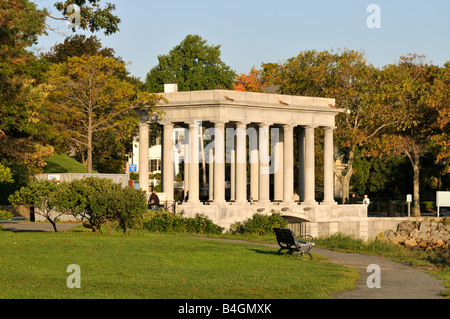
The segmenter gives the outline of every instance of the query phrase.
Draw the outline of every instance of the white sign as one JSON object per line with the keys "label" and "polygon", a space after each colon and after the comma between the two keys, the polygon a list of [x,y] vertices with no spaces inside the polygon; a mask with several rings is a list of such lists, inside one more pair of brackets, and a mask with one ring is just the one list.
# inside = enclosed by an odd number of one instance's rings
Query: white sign
{"label": "white sign", "polygon": [[437,213],[438,218],[439,216],[440,207],[450,207],[450,192],[448,191],[437,191],[436,194],[436,199]]}
{"label": "white sign", "polygon": [[410,203],[412,202],[412,195],[410,194],[408,194],[406,200],[409,204]]}

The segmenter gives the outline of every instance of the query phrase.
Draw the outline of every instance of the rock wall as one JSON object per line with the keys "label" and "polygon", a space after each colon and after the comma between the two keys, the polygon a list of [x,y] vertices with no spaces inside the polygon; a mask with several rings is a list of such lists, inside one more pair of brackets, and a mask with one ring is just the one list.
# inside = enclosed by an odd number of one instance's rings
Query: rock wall
{"label": "rock wall", "polygon": [[427,251],[449,250],[450,241],[450,225],[445,223],[445,220],[442,221],[426,220],[420,221],[404,221],[398,224],[396,231],[388,230],[378,235],[377,238],[383,240],[412,249],[417,249]]}

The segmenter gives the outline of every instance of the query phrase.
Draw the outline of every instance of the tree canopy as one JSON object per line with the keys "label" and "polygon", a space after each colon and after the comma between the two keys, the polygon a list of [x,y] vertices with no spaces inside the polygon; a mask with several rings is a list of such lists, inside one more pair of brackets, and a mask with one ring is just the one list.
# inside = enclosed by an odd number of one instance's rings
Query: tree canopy
{"label": "tree canopy", "polygon": [[234,71],[221,60],[221,56],[220,45],[208,45],[206,40],[197,35],[188,35],[180,44],[176,46],[167,54],[158,56],[159,63],[148,72],[146,77],[145,86],[148,91],[156,93],[163,92],[163,87],[165,83],[170,83],[177,82],[179,91],[185,91],[204,90],[220,88],[232,89],[234,80],[236,75]]}

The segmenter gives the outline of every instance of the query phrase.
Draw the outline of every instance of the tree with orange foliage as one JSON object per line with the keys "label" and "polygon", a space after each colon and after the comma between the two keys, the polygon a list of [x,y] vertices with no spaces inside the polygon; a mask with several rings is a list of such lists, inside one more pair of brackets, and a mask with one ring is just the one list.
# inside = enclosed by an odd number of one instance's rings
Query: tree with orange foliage
{"label": "tree with orange foliage", "polygon": [[234,90],[241,91],[258,92],[262,92],[262,89],[267,85],[262,76],[261,71],[257,69],[253,66],[251,70],[247,75],[242,73],[236,77],[236,79],[233,85]]}

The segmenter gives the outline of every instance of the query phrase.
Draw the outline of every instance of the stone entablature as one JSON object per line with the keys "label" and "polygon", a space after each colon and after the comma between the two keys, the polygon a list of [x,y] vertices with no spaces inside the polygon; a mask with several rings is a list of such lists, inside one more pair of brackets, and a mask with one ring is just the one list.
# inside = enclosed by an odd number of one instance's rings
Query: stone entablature
{"label": "stone entablature", "polygon": [[207,91],[200,91],[163,93],[169,104],[160,103],[156,106],[164,112],[162,122],[183,123],[188,123],[195,120],[214,122],[216,121],[258,123],[269,122],[273,124],[287,124],[304,126],[309,125],[316,127],[335,127],[335,115],[343,110],[335,107],[335,99],[297,96],[263,93],[246,92],[223,90],[211,90]]}

